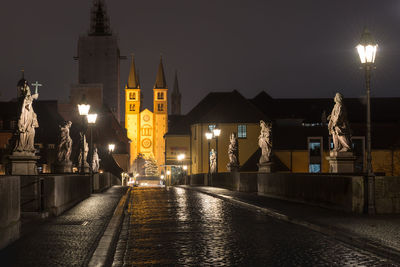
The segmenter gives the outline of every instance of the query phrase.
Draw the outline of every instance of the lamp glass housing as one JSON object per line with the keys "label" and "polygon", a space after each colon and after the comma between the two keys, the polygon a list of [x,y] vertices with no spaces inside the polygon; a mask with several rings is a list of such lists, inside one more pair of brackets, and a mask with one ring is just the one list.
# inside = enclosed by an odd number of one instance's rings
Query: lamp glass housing
{"label": "lamp glass housing", "polygon": [[94,124],[96,123],[97,115],[98,114],[93,113],[95,114],[88,114],[87,116],[87,120],[89,124]]}
{"label": "lamp glass housing", "polygon": [[213,133],[209,132],[206,132],[205,135],[207,140],[211,140],[213,137]]}
{"label": "lamp glass housing", "polygon": [[115,144],[109,144],[108,147],[109,151],[112,152],[115,150]]}
{"label": "lamp glass housing", "polygon": [[88,104],[78,104],[78,109],[79,113],[81,116],[85,116],[88,115],[90,109],[90,105]]}
{"label": "lamp glass housing", "polygon": [[219,135],[220,137],[221,129],[215,128],[214,128],[213,131],[214,136],[218,137]]}

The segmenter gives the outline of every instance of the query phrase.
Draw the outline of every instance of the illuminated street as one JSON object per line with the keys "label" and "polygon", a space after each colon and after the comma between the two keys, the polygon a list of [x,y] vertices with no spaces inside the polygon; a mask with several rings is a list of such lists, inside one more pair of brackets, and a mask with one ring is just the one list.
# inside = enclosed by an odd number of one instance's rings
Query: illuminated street
{"label": "illuminated street", "polygon": [[193,190],[171,187],[166,189],[135,188],[129,200],[128,207],[128,214],[125,218],[114,258],[113,266],[160,265],[172,265],[253,266],[260,265],[267,266],[398,266],[398,264],[367,252],[350,246],[331,238],[297,225],[276,220],[259,212],[233,205],[228,201],[217,198]]}

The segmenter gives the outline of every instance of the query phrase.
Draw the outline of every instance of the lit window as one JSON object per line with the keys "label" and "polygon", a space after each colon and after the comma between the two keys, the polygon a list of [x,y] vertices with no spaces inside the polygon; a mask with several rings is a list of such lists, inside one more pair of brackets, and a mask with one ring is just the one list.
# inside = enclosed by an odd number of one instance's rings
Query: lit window
{"label": "lit window", "polygon": [[317,173],[321,172],[322,162],[322,149],[321,151],[322,145],[322,137],[311,137],[313,138],[308,138],[308,142],[309,162],[309,172],[312,173]]}
{"label": "lit window", "polygon": [[129,99],[134,100],[136,99],[136,94],[134,92],[130,92],[129,95]]}
{"label": "lit window", "polygon": [[162,100],[164,99],[164,93],[162,92],[158,92],[157,95],[157,99]]}
{"label": "lit window", "polygon": [[131,111],[135,111],[135,105],[134,104],[130,104],[129,109]]}
{"label": "lit window", "polygon": [[158,111],[163,111],[164,109],[164,105],[162,104],[158,104]]}
{"label": "lit window", "polygon": [[247,129],[246,125],[238,125],[238,138],[247,138]]}
{"label": "lit window", "polygon": [[212,125],[208,125],[209,132],[213,132],[214,128],[216,128],[216,125],[214,124],[210,124]]}

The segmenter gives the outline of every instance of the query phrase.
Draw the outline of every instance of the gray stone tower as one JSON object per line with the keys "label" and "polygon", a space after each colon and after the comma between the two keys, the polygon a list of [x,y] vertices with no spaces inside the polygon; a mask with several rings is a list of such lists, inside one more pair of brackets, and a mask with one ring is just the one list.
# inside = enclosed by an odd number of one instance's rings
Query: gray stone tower
{"label": "gray stone tower", "polygon": [[179,90],[179,87],[177,75],[177,70],[175,73],[175,77],[173,90],[171,96],[171,115],[180,115],[181,113],[181,94]]}
{"label": "gray stone tower", "polygon": [[118,38],[111,31],[105,4],[103,0],[94,0],[91,15],[90,28],[88,34],[79,37],[78,46],[78,55],[76,59],[79,61],[79,67],[78,82],[81,84],[103,84],[103,103],[107,105],[112,111],[119,122],[120,120],[120,52],[118,44]]}

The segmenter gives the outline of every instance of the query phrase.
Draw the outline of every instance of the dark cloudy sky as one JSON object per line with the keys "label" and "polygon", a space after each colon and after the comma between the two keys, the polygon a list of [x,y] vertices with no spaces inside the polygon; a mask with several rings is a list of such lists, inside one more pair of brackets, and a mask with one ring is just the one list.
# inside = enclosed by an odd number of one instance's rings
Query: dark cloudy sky
{"label": "dark cloudy sky", "polygon": [[[253,97],[263,89],[273,97],[333,97],[335,91],[341,91],[346,97],[359,97],[364,95],[364,80],[355,49],[363,27],[367,26],[380,44],[372,86],[372,96],[400,96],[400,1],[392,0],[373,1],[359,0],[294,0],[290,1],[278,0],[126,0],[113,1],[107,0],[107,6],[113,32],[118,34],[121,54],[128,56],[134,51],[136,58],[136,66],[140,69],[142,86],[147,107],[151,102],[151,91],[155,78],[160,52],[164,55],[168,86],[172,89],[174,69],[178,69],[184,112],[188,111],[209,92],[238,90],[247,97]],[[3,3],[0,12],[1,37],[0,48],[0,100],[9,100],[16,95],[16,84],[20,76],[20,69],[24,66],[27,79],[32,82],[36,80],[44,84],[40,92],[40,99],[56,99],[67,101],[70,84],[77,82],[77,64],[73,59],[77,52],[77,41],[80,34],[85,34],[89,27],[91,0],[14,0]],[[121,66],[121,86],[126,82],[130,60],[123,60]]]}

